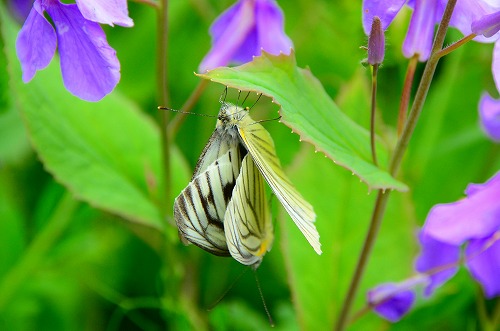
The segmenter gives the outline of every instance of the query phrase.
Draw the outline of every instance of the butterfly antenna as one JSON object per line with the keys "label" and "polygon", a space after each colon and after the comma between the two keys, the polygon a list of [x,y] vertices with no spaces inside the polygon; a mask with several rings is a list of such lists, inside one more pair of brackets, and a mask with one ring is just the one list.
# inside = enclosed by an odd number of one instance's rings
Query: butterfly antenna
{"label": "butterfly antenna", "polygon": [[238,90],[238,98],[236,104],[237,107],[239,107],[239,102],[241,94],[242,91],[240,90]]}
{"label": "butterfly antenna", "polygon": [[260,284],[257,274],[257,273],[256,269],[253,269],[254,274],[258,290],[261,297],[262,302],[266,313],[268,317],[269,322],[271,327],[274,327],[275,325],[273,320],[271,316],[264,298]]}
{"label": "butterfly antenna", "polygon": [[227,97],[228,87],[226,86],[223,92],[220,97],[219,102],[221,103],[225,103],[226,97]]}
{"label": "butterfly antenna", "polygon": [[218,117],[214,115],[204,114],[203,114],[191,112],[187,112],[170,108],[162,106],[158,106],[158,109],[161,110],[166,110],[175,112],[185,114],[195,115],[205,117],[212,117],[210,118],[216,117]]}
{"label": "butterfly antenna", "polygon": [[242,103],[242,105],[245,103],[250,93],[250,91],[248,91],[248,92]]}
{"label": "butterfly antenna", "polygon": [[267,119],[256,121],[253,123],[252,124],[267,122],[272,121],[279,120],[283,117],[282,116],[278,116],[278,117],[270,119]]}
{"label": "butterfly antenna", "polygon": [[262,93],[261,93],[257,95],[259,96],[258,97],[254,103],[249,109],[251,109],[255,106],[262,96]]}
{"label": "butterfly antenna", "polygon": [[245,268],[233,281],[229,286],[216,301],[207,308],[207,311],[210,311],[216,307],[229,292],[234,286],[248,270],[248,268]]}

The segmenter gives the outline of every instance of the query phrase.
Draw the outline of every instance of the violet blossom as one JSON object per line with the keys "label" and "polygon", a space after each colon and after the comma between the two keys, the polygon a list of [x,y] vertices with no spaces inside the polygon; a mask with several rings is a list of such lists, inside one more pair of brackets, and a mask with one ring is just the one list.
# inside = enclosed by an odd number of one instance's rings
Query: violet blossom
{"label": "violet blossom", "polygon": [[[128,16],[126,0],[80,0],[75,4],[65,4],[57,0],[35,0],[29,15],[18,35],[16,43],[16,48],[23,72],[23,80],[26,84],[33,78],[37,71],[46,67],[53,57],[57,46],[59,50],[62,74],[65,87],[75,96],[88,101],[98,101],[111,92],[117,84],[120,78],[120,65],[114,49],[109,46],[104,32],[98,23],[115,24],[129,27],[134,24]],[[54,26],[44,17],[45,12],[51,19]]]}
{"label": "violet blossom", "polygon": [[[434,35],[435,26],[438,24],[442,17],[447,1],[443,0],[411,0],[406,4],[413,9],[407,34],[403,46],[403,54],[408,58],[417,56],[420,61],[424,62],[428,60],[431,51]],[[461,31],[464,35],[468,35],[472,33],[472,23],[494,13],[500,9],[500,4],[495,6],[486,0],[462,0],[457,2],[456,6],[450,21],[450,26],[456,28]],[[405,0],[363,0],[363,25],[365,33],[369,33],[372,20],[374,16],[380,17],[384,30],[388,27],[407,1]],[[473,40],[484,42],[493,42],[497,39],[498,35],[492,38],[487,38],[483,36],[478,36]]]}
{"label": "violet blossom", "polygon": [[210,34],[212,38],[212,48],[202,61],[199,67],[199,71],[201,72],[221,66],[225,66],[231,63],[245,63],[251,61],[253,56],[261,55],[261,49],[276,56],[281,52],[289,55],[293,45],[291,39],[284,33],[284,21],[283,12],[274,0],[240,0],[221,14],[214,22],[210,28]]}
{"label": "violet blossom", "polygon": [[[456,202],[436,205],[432,208],[420,233],[419,237],[422,250],[416,262],[416,270],[421,273],[414,279],[426,280],[424,295],[429,296],[439,287],[455,275],[460,264],[464,263],[470,272],[473,278],[477,280],[482,287],[486,298],[491,299],[500,295],[500,233],[500,171],[484,184],[470,184],[465,191],[467,197]],[[407,286],[408,280],[405,286],[391,283],[378,286],[369,293],[369,300],[378,314],[392,321],[397,320],[408,311],[414,300],[412,295],[407,292],[412,289]],[[414,281],[415,286],[422,281]]]}
{"label": "violet blossom", "polygon": [[377,314],[392,322],[397,322],[406,314],[415,302],[416,296],[412,289],[416,285],[421,282],[420,276],[401,283],[387,283],[381,284],[367,292],[367,300]]}
{"label": "violet blossom", "polygon": [[488,93],[484,93],[481,98],[479,105],[479,114],[481,126],[486,134],[495,142],[500,142],[500,100],[496,100],[491,97]]}

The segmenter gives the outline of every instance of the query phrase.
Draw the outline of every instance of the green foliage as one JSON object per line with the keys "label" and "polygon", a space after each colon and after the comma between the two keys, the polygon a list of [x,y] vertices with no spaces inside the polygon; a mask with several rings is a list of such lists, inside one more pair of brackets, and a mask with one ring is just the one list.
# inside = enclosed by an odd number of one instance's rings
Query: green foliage
{"label": "green foliage", "polygon": [[[156,10],[138,2],[128,3],[135,26],[131,29],[105,27],[106,34],[122,65],[122,79],[116,90],[99,103],[86,103],[72,96],[63,88],[57,55],[48,68],[38,72],[32,81],[24,85],[15,51],[15,39],[20,26],[11,20],[4,2],[0,2],[0,257],[0,330],[262,330],[271,329],[251,270],[239,278],[245,268],[233,260],[212,256],[196,247],[181,245],[171,213],[172,201],[165,201],[157,93],[156,43]],[[384,170],[396,139],[395,127],[400,94],[407,63],[400,51],[409,17],[400,15],[388,31],[387,58],[380,70],[377,127],[380,169],[372,165],[367,130],[369,123],[370,73],[359,64],[366,53],[358,48],[366,42],[361,27],[359,2],[302,1],[279,1],[286,17],[286,30],[295,44],[294,57],[265,55],[242,67],[210,71],[209,78],[236,88],[262,92],[278,104],[284,125],[272,120],[264,123],[275,141],[277,153],[293,183],[315,208],[323,255],[317,256],[276,199],[271,199],[276,235],[274,246],[256,272],[276,330],[331,330],[337,317],[364,239],[378,188],[405,191],[392,193],[382,227],[353,310],[365,308],[365,291],[382,282],[396,282],[413,275],[413,259],[419,251],[415,234],[433,205],[461,198],[467,183],[484,181],[500,168],[499,149],[486,138],[478,126],[477,105],[482,90],[495,91],[490,71],[492,45],[470,43],[441,61],[398,179],[393,178]],[[169,1],[169,106],[180,109],[201,79],[192,74],[210,47],[208,28],[218,14],[235,1]],[[430,299],[419,297],[416,308],[399,323],[391,324],[369,311],[351,324],[350,330],[480,329],[480,293],[465,269]],[[188,116],[174,137],[171,146],[172,174],[171,199],[187,185],[194,165],[215,126],[216,119]],[[216,116],[222,88],[219,84],[209,84],[191,112]],[[263,97],[252,110],[252,117],[263,120],[274,118],[277,107]],[[227,289],[226,297],[213,309],[208,310]],[[448,44],[461,36],[453,32],[448,35]],[[486,312],[494,310],[494,302],[485,302]],[[236,91],[229,91],[228,101],[236,101]]]}
{"label": "green foliage", "polygon": [[[259,57],[255,57],[252,62],[233,68],[218,68],[199,76],[238,89],[255,91],[273,98],[273,101],[281,106],[280,113],[282,122],[300,135],[301,139],[314,145],[317,151],[322,152],[336,163],[348,169],[358,176],[369,185],[370,189],[390,189],[407,190],[406,186],[392,178],[388,173],[379,169],[372,163],[369,137],[369,133],[342,113],[325,91],[320,83],[309,70],[297,68],[294,54],[275,56],[265,53]],[[379,144],[377,148],[377,152],[383,163],[387,162],[387,151]]]}

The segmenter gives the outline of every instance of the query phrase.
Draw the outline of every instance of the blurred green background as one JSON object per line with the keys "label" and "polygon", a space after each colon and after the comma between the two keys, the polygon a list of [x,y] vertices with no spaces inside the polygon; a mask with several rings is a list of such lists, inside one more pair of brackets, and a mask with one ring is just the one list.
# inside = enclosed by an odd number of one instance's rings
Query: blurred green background
{"label": "blurred green background", "polygon": [[[182,246],[173,222],[159,218],[160,208],[172,212],[162,201],[157,101],[156,50],[156,15],[153,8],[129,1],[129,12],[135,23],[132,29],[104,27],[110,44],[115,48],[121,63],[122,80],[112,95],[96,105],[79,101],[63,89],[57,58],[29,84],[23,85],[13,46],[20,24],[11,21],[3,5],[1,19],[0,104],[0,330],[261,330],[270,328],[252,271],[231,259],[212,256],[194,246]],[[381,282],[402,280],[413,275],[412,264],[418,250],[415,234],[433,205],[460,199],[468,182],[484,182],[500,168],[497,147],[479,129],[477,107],[483,89],[497,97],[490,70],[493,45],[470,43],[441,60],[427,102],[399,176],[411,189],[406,193],[394,192],[354,310],[363,308],[365,291]],[[324,254],[318,257],[274,198],[273,205],[276,236],[273,250],[266,255],[256,274],[277,330],[331,330],[346,291],[367,228],[375,196],[358,178],[318,153],[276,120],[264,124],[275,140],[278,155],[294,183],[315,209]],[[294,42],[298,66],[310,68],[342,110],[361,125],[368,128],[370,72],[359,63],[367,55],[360,47],[367,43],[361,27],[361,1],[302,1],[278,1],[285,14],[285,30]],[[171,0],[169,18],[169,106],[179,110],[200,81],[193,73],[210,47],[209,25],[233,1]],[[479,286],[463,270],[430,299],[419,298],[416,308],[400,322],[392,325],[370,312],[353,322],[350,329],[433,330],[479,330],[478,310],[490,310],[495,302],[483,302]],[[411,11],[405,9],[387,31],[386,59],[379,73],[378,133],[391,149],[395,141],[395,124],[407,61],[400,53]],[[189,115],[175,137],[172,191],[175,197],[187,184],[198,157],[216,124],[214,119]],[[191,112],[216,115],[223,86],[211,82]],[[276,118],[278,107],[263,97],[253,109],[252,117],[261,119]],[[89,162],[88,175],[78,157],[88,157],[103,166],[97,169]],[[462,37],[455,31],[449,31],[447,44]],[[106,188],[96,193],[93,180]],[[235,90],[228,97],[237,99]],[[417,75],[424,69],[420,63]]]}

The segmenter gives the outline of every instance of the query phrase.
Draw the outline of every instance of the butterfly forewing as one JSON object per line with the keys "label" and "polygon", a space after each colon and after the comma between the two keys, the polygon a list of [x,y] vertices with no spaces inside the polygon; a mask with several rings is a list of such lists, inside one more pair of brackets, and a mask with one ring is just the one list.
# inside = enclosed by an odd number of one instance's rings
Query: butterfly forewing
{"label": "butterfly forewing", "polygon": [[[246,152],[242,146],[236,134],[236,130],[233,128],[233,134],[231,134],[231,130],[227,129],[218,124],[204,149],[201,154],[197,163],[194,172],[193,177],[194,179],[197,175],[206,170],[208,166],[212,164],[216,160],[223,155],[230,149],[240,148],[241,157],[243,157]],[[238,162],[238,164],[241,164],[241,158]]]}
{"label": "butterfly forewing", "polygon": [[296,189],[285,174],[276,155],[274,143],[271,137],[262,125],[254,121],[248,115],[241,119],[238,128],[239,134],[255,163],[274,193],[280,201],[288,213],[317,253],[321,255],[321,249],[319,239],[319,235],[314,224],[316,216],[311,205],[306,201]]}
{"label": "butterfly forewing", "polygon": [[176,199],[174,203],[174,215],[181,237],[186,240],[216,255],[227,256],[229,253],[226,242],[223,223],[225,214],[241,165],[241,152],[239,146],[236,144],[195,177]]}
{"label": "butterfly forewing", "polygon": [[264,254],[271,249],[273,238],[273,230],[270,213],[265,194],[264,180],[249,154],[243,158],[240,174],[236,181],[231,200],[229,202],[224,220],[224,230],[226,235],[227,243],[231,256],[241,263],[247,265],[254,265],[256,268],[260,263]]}

